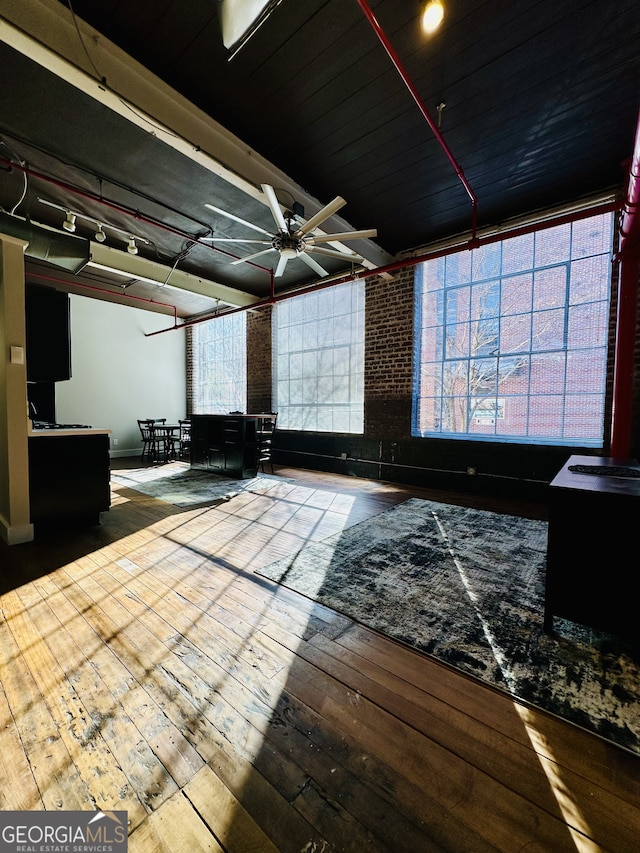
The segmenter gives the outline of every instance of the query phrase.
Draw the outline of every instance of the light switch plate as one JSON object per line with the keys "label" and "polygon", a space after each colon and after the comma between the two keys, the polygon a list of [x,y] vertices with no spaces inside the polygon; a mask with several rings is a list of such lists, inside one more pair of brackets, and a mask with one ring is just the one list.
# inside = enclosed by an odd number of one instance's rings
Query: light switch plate
{"label": "light switch plate", "polygon": [[12,364],[24,364],[24,351],[23,347],[17,346],[12,345],[10,349],[10,360]]}

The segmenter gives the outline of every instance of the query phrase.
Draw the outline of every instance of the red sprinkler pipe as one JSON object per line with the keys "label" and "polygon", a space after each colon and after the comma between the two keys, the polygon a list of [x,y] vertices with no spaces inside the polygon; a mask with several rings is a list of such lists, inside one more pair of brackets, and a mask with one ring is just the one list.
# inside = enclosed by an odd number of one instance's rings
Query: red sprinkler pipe
{"label": "red sprinkler pipe", "polygon": [[624,459],[629,457],[631,452],[632,405],[634,370],[634,356],[636,329],[638,291],[640,274],[640,117],[639,113],[634,149],[631,161],[626,199],[622,211],[620,224],[619,248],[614,260],[618,262],[619,275],[613,395],[613,410],[610,455],[614,458]]}
{"label": "red sprinkler pipe", "polygon": [[[174,324],[175,328],[181,328],[177,324],[177,307],[173,305],[155,300],[137,296],[125,293],[119,294],[115,291],[108,290],[108,289],[82,283],[73,282],[73,287],[86,289],[112,296],[116,295],[126,299],[138,301],[163,307],[171,308],[174,315]],[[61,284],[68,285],[68,281],[58,278],[41,274],[33,273],[28,273],[28,279],[36,278],[45,281]]]}
{"label": "red sprinkler pipe", "polygon": [[613,200],[580,211],[554,216],[543,222],[522,225],[477,239],[472,247],[469,242],[460,243],[396,261],[380,267],[355,271],[322,279],[310,285],[275,295],[272,282],[271,295],[246,306],[237,307],[218,314],[206,314],[190,320],[185,320],[182,324],[148,333],[148,337],[194,325],[234,313],[259,309],[298,296],[310,294],[326,288],[361,279],[391,273],[429,261],[456,254],[479,247],[587,218],[596,215],[620,211],[622,202]]}
{"label": "red sprinkler pipe", "polygon": [[458,163],[437,126],[404,68],[396,52],[365,0],[358,0],[359,5],[364,13],[401,77],[444,152],[451,163],[458,177],[470,198],[472,203],[472,218],[471,239],[472,243],[476,237],[478,200],[463,172],[462,168]]}

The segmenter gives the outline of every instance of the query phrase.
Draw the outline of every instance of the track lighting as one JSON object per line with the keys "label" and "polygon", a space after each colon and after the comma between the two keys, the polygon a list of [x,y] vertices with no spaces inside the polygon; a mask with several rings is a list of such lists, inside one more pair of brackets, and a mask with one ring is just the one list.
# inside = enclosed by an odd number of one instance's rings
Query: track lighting
{"label": "track lighting", "polygon": [[105,228],[116,233],[127,241],[127,252],[132,255],[138,255],[138,248],[137,243],[150,243],[144,238],[133,235],[129,232],[115,226],[109,224],[105,224],[90,216],[72,211],[66,208],[42,198],[38,198],[39,202],[50,207],[57,209],[65,214],[65,218],[62,223],[62,227],[67,231],[72,233],[76,231],[76,220],[78,219],[91,223],[96,229],[93,235],[93,239],[99,243],[105,243],[107,239],[107,234]]}

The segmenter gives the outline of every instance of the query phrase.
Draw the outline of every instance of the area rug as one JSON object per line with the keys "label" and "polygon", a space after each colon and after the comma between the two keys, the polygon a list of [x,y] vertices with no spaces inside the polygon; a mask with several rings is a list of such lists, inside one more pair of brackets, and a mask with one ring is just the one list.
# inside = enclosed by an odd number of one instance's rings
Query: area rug
{"label": "area rug", "polygon": [[546,522],[417,499],[412,499],[259,570],[259,574],[283,584],[366,625],[635,752],[640,754],[640,661],[632,649],[611,636],[555,618],[553,637],[543,632],[547,527]]}
{"label": "area rug", "polygon": [[244,492],[267,493],[287,481],[283,478],[260,473],[255,477],[244,479],[228,478],[197,469],[190,469],[186,463],[174,463],[173,466],[155,468],[151,467],[111,472],[111,481],[117,485],[128,487],[176,506],[183,507],[214,503],[229,500],[233,497]]}

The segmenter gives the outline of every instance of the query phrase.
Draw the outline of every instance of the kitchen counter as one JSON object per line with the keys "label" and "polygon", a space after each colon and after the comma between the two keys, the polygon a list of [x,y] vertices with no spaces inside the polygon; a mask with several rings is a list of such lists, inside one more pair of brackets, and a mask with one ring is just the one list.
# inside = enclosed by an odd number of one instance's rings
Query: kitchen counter
{"label": "kitchen counter", "polygon": [[103,435],[110,435],[112,431],[109,429],[101,429],[90,427],[92,428],[46,429],[28,429],[28,437],[40,437],[45,436],[49,437],[70,436]]}
{"label": "kitchen counter", "polygon": [[112,431],[109,429],[70,425],[64,425],[60,427],[50,428],[42,428],[34,427],[32,421],[28,420],[28,437],[38,437],[45,436],[49,437],[64,436],[104,435],[110,435]]}

